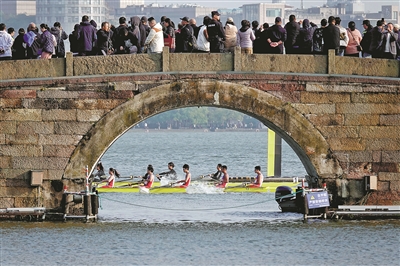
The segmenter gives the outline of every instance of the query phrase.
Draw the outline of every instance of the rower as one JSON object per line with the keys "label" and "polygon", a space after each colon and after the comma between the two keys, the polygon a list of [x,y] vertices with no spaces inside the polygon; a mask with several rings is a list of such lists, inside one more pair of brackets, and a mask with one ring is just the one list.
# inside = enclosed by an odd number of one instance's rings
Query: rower
{"label": "rower", "polygon": [[165,176],[166,177],[171,180],[176,180],[177,178],[177,174],[175,170],[174,169],[174,163],[169,161],[168,166],[169,171],[163,172],[156,175],[156,178],[157,176],[158,180],[162,180],[160,179]]}
{"label": "rower", "polygon": [[153,175],[154,170],[152,165],[148,165],[147,170],[147,172],[143,178],[143,185],[139,187],[150,188],[151,188],[153,184],[154,180],[154,173]]}
{"label": "rower", "polygon": [[109,174],[110,176],[104,181],[107,182],[107,185],[101,187],[104,188],[112,188],[114,187],[115,177],[117,174],[119,177],[119,174],[116,169],[112,168],[109,169]]}
{"label": "rower", "polygon": [[98,182],[102,180],[106,179],[106,177],[104,172],[104,168],[101,162],[99,162],[96,166],[96,170],[98,171],[94,174],[94,178],[93,180],[94,182]]}
{"label": "rower", "polygon": [[188,164],[184,164],[183,167],[183,171],[185,174],[185,179],[183,180],[178,181],[175,183],[184,183],[181,185],[177,187],[183,188],[187,188],[190,184],[191,180],[191,173],[189,171],[189,166]]}
{"label": "rower", "polygon": [[247,187],[252,188],[258,188],[262,186],[263,180],[264,178],[262,173],[261,172],[261,167],[259,166],[255,166],[255,170],[254,171],[257,175],[254,182],[248,185],[247,186]]}
{"label": "rower", "polygon": [[225,165],[224,164],[221,168],[222,173],[222,177],[220,182],[215,186],[218,188],[225,188],[226,186],[229,182],[229,174],[227,172],[227,166]]}
{"label": "rower", "polygon": [[213,174],[209,174],[210,177],[215,180],[219,181],[221,177],[222,173],[222,164],[218,164],[216,168],[217,170],[217,172]]}

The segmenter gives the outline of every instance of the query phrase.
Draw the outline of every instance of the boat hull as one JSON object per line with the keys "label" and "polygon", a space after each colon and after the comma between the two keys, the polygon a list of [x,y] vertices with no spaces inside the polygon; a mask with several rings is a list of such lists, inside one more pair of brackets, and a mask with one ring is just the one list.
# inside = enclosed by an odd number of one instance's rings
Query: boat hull
{"label": "boat hull", "polygon": [[[182,193],[190,193],[190,186],[188,189],[179,187],[164,186],[160,186],[160,182],[155,182],[153,187],[147,190],[145,189],[140,189],[137,185],[133,186],[129,186],[129,182],[121,183],[116,182],[119,185],[112,188],[97,187],[97,191],[100,193],[137,193],[141,192],[153,194],[159,194]],[[299,183],[281,182],[264,182],[262,187],[256,188],[249,188],[244,185],[240,185],[237,183],[228,183],[226,188],[221,190],[221,192],[232,193],[262,193],[275,192],[276,188],[283,185],[288,186],[295,188],[299,185]],[[210,183],[200,182],[200,184],[204,184],[204,186],[215,187],[214,183]]]}

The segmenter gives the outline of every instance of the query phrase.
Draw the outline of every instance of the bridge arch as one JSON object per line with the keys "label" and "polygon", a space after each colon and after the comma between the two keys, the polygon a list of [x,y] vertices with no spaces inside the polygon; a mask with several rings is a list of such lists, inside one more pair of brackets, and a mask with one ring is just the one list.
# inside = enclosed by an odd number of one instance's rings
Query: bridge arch
{"label": "bridge arch", "polygon": [[81,175],[82,164],[92,166],[92,170],[99,159],[115,141],[133,126],[150,117],[170,110],[187,107],[202,106],[210,106],[235,110],[249,115],[259,120],[283,138],[291,147],[301,160],[309,176],[332,177],[342,174],[342,170],[338,162],[332,154],[328,143],[315,126],[300,113],[292,104],[284,101],[271,93],[239,84],[215,80],[197,80],[193,81],[178,81],[158,86],[141,93],[109,112],[96,123],[82,139],[70,158],[63,177],[75,177]]}

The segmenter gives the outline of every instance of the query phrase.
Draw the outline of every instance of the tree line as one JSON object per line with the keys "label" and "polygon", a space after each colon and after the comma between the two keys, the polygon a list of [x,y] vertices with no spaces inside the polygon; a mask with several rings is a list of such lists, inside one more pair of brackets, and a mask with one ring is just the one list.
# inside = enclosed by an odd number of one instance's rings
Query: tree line
{"label": "tree line", "polygon": [[245,114],[233,110],[211,107],[190,107],[168,111],[152,117],[140,123],[138,127],[142,128],[175,129],[187,129],[191,128],[196,129],[205,129],[250,128],[261,128],[262,124],[261,122],[254,118]]}

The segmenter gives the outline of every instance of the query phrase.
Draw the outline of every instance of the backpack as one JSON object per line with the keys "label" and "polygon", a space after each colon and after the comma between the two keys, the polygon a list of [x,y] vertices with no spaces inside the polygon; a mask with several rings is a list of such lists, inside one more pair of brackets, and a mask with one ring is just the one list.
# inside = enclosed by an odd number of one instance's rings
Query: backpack
{"label": "backpack", "polygon": [[192,47],[191,51],[197,51],[198,49],[197,40],[193,33],[192,33],[190,38],[188,42],[188,44],[191,48]]}

